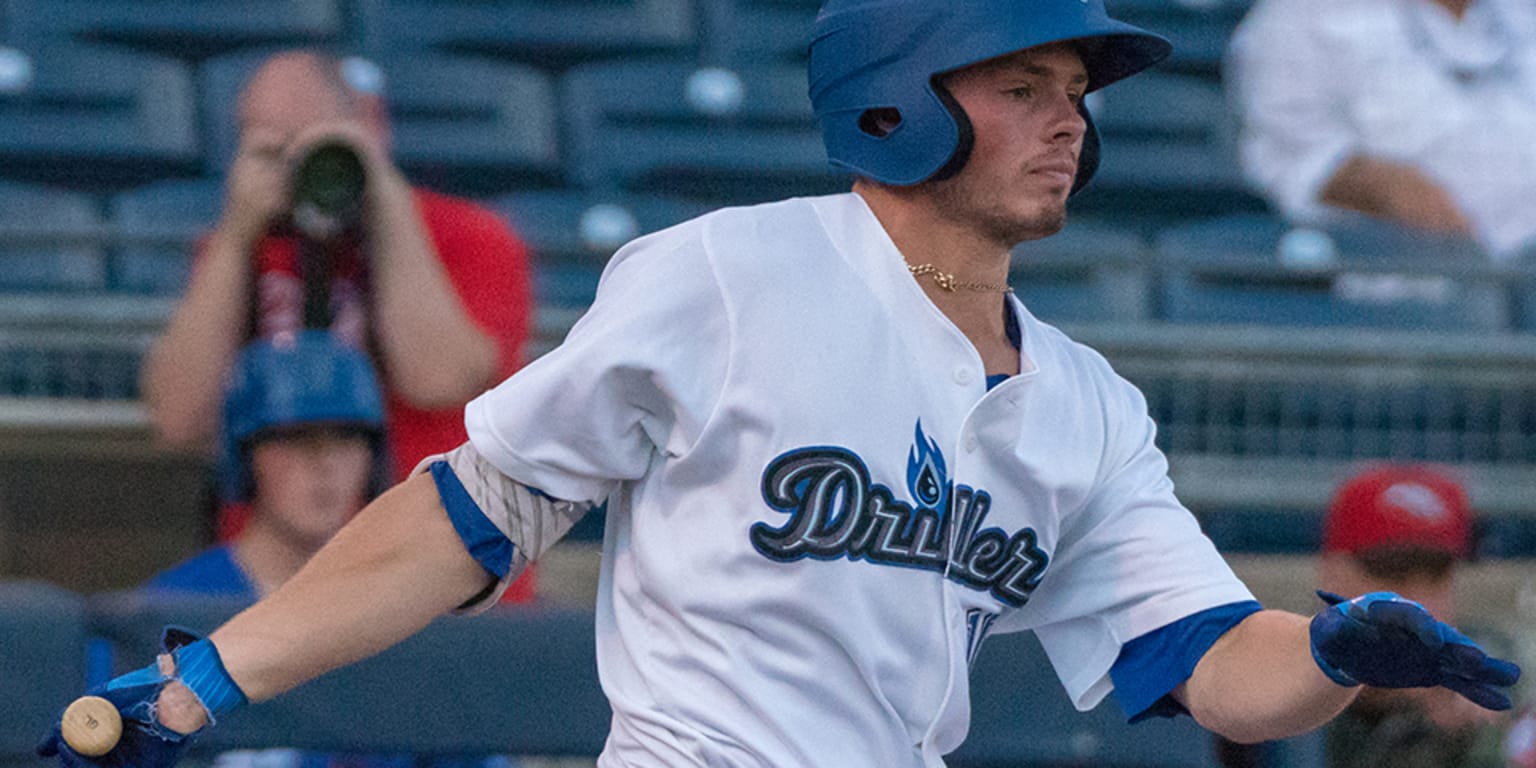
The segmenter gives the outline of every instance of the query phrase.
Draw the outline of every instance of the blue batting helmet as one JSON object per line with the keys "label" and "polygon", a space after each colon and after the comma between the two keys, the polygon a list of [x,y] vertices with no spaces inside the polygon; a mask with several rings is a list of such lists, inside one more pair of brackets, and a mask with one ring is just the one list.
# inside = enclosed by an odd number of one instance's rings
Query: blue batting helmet
{"label": "blue batting helmet", "polygon": [[384,408],[380,387],[371,362],[363,353],[341,342],[327,331],[307,330],[294,336],[255,342],[242,349],[233,366],[224,402],[223,454],[220,468],[224,499],[231,501],[249,501],[253,491],[247,451],[253,441],[282,430],[308,426],[334,426],[357,428],[369,437],[374,451],[373,492],[382,492],[387,470],[383,442]]}
{"label": "blue batting helmet", "polygon": [[[968,159],[972,139],[969,119],[937,81],[937,77],[989,59],[1041,45],[1066,41],[1079,42],[1092,91],[1148,68],[1170,55],[1172,48],[1166,39],[1108,16],[1102,0],[827,0],[818,16],[810,49],[809,90],[814,110],[820,120],[828,156],[833,163],[880,182],[903,187],[956,174]],[[1081,189],[1097,168],[1099,138],[1086,108],[1080,111],[1088,124],[1073,190]],[[867,112],[879,109],[895,109],[901,120],[896,129],[880,136],[861,125]]]}

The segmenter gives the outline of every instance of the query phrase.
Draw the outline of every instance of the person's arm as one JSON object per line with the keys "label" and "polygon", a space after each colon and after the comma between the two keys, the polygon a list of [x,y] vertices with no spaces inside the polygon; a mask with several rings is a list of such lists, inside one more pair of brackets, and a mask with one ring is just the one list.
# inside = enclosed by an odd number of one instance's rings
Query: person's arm
{"label": "person's arm", "polygon": [[325,138],[346,137],[359,149],[366,165],[365,247],[370,271],[370,305],[386,378],[409,404],[424,409],[459,406],[496,382],[501,353],[495,341],[475,324],[453,287],[432,238],[426,228],[407,180],[388,158],[383,149],[345,126],[323,126],[299,142],[303,147]]}
{"label": "person's arm", "polygon": [[1354,154],[1341,164],[1325,184],[1320,196],[1323,203],[1386,218],[1421,228],[1448,233],[1472,235],[1471,225],[1444,187],[1414,167],[1382,159]]}
{"label": "person's arm", "polygon": [[[250,701],[265,700],[331,670],[382,651],[422,629],[435,618],[467,602],[494,579],[470,553],[449,519],[430,474],[417,474],[367,506],[297,574],[274,593],[231,619],[209,636],[230,676]],[[161,693],[157,710],[162,724],[185,734],[206,724],[206,712],[186,687],[173,682]]]}
{"label": "person's arm", "polygon": [[151,421],[162,439],[174,444],[193,445],[210,438],[217,423],[224,377],[232,358],[246,336],[253,251],[286,204],[287,186],[283,136],[255,129],[243,136],[226,183],[226,198],[220,220],[204,242],[195,262],[189,287],[163,331],[146,356],[141,374],[141,390]]}
{"label": "person's arm", "polygon": [[1359,687],[1344,687],[1327,678],[1310,653],[1309,618],[1283,611],[1267,610],[1252,614],[1217,640],[1201,659],[1190,678],[1172,694],[1203,727],[1236,742],[1249,743],[1290,737],[1315,729],[1341,712],[1358,695]]}

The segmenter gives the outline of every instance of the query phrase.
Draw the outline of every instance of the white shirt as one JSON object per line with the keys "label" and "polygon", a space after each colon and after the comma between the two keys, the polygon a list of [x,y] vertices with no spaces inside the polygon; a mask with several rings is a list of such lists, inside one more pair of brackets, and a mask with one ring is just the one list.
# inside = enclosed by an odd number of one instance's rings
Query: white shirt
{"label": "white shirt", "polygon": [[1536,11],[1528,0],[1476,0],[1460,21],[1432,0],[1259,0],[1232,38],[1226,82],[1242,120],[1240,147],[1245,173],[1285,214],[1305,220],[1327,215],[1319,194],[1342,162],[1356,154],[1411,164],[1444,187],[1472,225],[1476,237],[1496,259],[1504,259],[1536,241],[1536,111]]}
{"label": "white shirt", "polygon": [[988,631],[1037,631],[1067,692],[1081,709],[1095,706],[1112,688],[1107,674],[1124,641],[1202,610],[1252,598],[1174,497],[1142,396],[1101,358],[1012,304],[1022,331],[1021,373],[987,392],[982,361],[962,333],[929,301],[862,197],[847,194],[717,212],[636,241],[617,253],[603,275],[594,304],[561,346],[467,407],[471,444],[503,473],[560,499],[609,502],[597,615],[598,671],[615,716],[601,766],[826,766],[830,768],[935,766],[964,739],[969,718],[968,663]]}

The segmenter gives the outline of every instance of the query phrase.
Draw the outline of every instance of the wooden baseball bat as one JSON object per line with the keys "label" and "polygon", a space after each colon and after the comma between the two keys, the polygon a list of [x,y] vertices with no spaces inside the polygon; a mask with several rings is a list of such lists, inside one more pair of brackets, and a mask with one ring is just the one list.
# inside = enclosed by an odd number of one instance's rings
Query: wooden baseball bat
{"label": "wooden baseball bat", "polygon": [[122,718],[116,707],[107,699],[96,696],[83,696],[71,703],[63,713],[61,725],[62,737],[72,750],[84,756],[95,757],[104,755],[115,747],[122,733]]}

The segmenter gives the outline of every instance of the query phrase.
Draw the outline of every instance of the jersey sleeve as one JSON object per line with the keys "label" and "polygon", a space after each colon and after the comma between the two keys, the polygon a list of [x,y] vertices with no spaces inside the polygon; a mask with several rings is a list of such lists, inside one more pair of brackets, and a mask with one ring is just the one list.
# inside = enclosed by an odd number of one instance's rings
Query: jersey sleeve
{"label": "jersey sleeve", "polygon": [[725,305],[701,240],[689,230],[673,230],[636,241],[617,253],[602,274],[594,303],[572,329],[562,344],[467,406],[465,422],[470,440],[485,458],[512,479],[567,501],[602,503],[617,483],[641,478],[657,455],[681,455],[692,446],[718,399],[728,365],[730,338]]}
{"label": "jersey sleeve", "polygon": [[1054,560],[1031,600],[1020,612],[1028,628],[1034,629],[1074,704],[1083,711],[1094,707],[1113,687],[1109,673],[1126,642],[1210,608],[1254,599],[1175,496],[1164,457],[1154,444],[1155,426],[1147,414],[1145,400],[1135,388],[1112,374],[1106,388],[1106,458],[1100,479],[1083,507],[1064,520]]}

